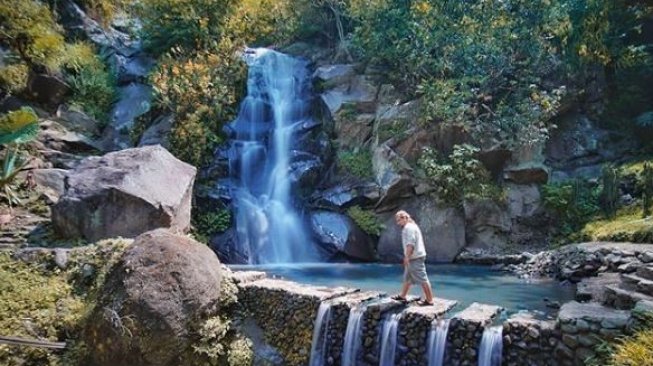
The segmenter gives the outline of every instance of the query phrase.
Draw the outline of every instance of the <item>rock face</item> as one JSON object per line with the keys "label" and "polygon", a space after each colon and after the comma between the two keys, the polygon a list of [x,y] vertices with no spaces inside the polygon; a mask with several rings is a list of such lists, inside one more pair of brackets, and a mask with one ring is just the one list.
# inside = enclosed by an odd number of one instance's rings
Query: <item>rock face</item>
{"label": "rock face", "polygon": [[[456,208],[438,206],[431,197],[418,197],[401,208],[409,212],[420,227],[424,238],[427,255],[427,262],[451,262],[461,251],[465,246],[465,220],[463,214]],[[382,234],[378,246],[379,255],[383,261],[397,261],[402,258],[401,229],[395,224],[393,215],[385,223],[386,229]]]}
{"label": "rock face", "polygon": [[101,157],[92,157],[85,159],[73,170],[68,175],[66,182],[66,191],[52,211],[52,218],[56,231],[64,237],[83,237],[88,240],[93,241],[109,237],[134,237],[146,231],[161,227],[168,227],[181,232],[189,230],[192,189],[196,171],[194,167],[180,161],[159,145],[130,149],[107,154]]}
{"label": "rock face", "polygon": [[67,94],[70,93],[70,87],[64,81],[57,77],[44,74],[31,74],[27,83],[27,92],[31,94],[38,102],[52,106],[56,106],[62,102]]}
{"label": "rock face", "polygon": [[96,307],[92,312],[84,330],[84,338],[88,347],[92,366],[124,365],[161,366],[187,364],[192,342],[192,328],[197,320],[215,314],[220,297],[221,266],[217,258],[208,247],[185,237],[173,234],[163,228],[140,235],[125,252],[116,266],[108,275]]}
{"label": "rock face", "polygon": [[371,261],[376,258],[373,240],[355,224],[352,219],[345,215],[333,212],[323,211],[318,211],[311,214],[311,222],[313,231],[317,236],[319,242],[327,252],[334,253],[342,253],[349,257],[365,261]]}
{"label": "rock face", "polygon": [[510,218],[506,210],[490,200],[486,201],[464,201],[464,208],[466,223],[466,238],[469,248],[491,249],[504,247],[512,225]]}

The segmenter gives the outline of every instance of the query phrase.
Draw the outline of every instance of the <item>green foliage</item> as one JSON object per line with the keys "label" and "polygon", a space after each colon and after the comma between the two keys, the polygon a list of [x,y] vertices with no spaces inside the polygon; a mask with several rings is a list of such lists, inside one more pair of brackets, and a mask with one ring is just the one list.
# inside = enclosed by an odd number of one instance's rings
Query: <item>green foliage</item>
{"label": "green foliage", "polygon": [[176,49],[162,58],[159,66],[152,75],[151,79],[157,96],[157,103],[159,107],[173,111],[175,115],[175,121],[170,138],[170,149],[176,156],[185,161],[198,166],[210,158],[216,144],[222,141],[221,132],[222,125],[235,117],[238,99],[246,76],[244,64],[236,55],[235,45],[225,41],[219,45],[217,49],[198,51],[191,55],[184,55],[180,49]]}
{"label": "green foliage", "polygon": [[650,163],[645,163],[642,170],[640,174],[640,183],[642,190],[642,196],[643,216],[647,217],[651,215],[651,204],[653,201],[653,168]]}
{"label": "green foliage", "polygon": [[20,204],[20,200],[17,193],[17,188],[14,181],[19,172],[23,169],[27,162],[22,157],[18,145],[28,142],[34,139],[38,132],[38,118],[32,109],[28,107],[24,107],[18,110],[10,112],[0,118],[0,145],[6,145],[3,154],[3,161],[0,167],[0,197],[4,198],[10,206]]}
{"label": "green foliage", "polygon": [[380,223],[377,217],[373,211],[365,210],[358,206],[354,206],[347,209],[348,216],[352,218],[357,225],[365,232],[371,235],[380,236],[385,227],[382,223]]}
{"label": "green foliage", "polygon": [[32,109],[28,107],[22,107],[21,109],[12,111],[5,115],[0,117],[0,145],[15,144],[21,144],[33,140],[36,136],[38,132],[38,117]]}
{"label": "green foliage", "polygon": [[455,145],[452,152],[447,159],[441,158],[432,148],[424,148],[418,163],[419,167],[423,170],[427,180],[435,189],[436,197],[449,204],[461,205],[464,199],[480,199],[487,198],[499,201],[503,193],[491,180],[490,175],[483,165],[474,155],[480,150],[472,145],[462,144],[464,145]]}
{"label": "green foliage", "polygon": [[101,22],[104,27],[108,26],[118,12],[127,8],[131,0],[77,0],[77,3],[83,7],[88,15]]}
{"label": "green foliage", "polygon": [[567,236],[576,233],[599,212],[598,200],[599,192],[598,188],[591,186],[588,182],[578,179],[568,182],[548,184],[542,186],[542,198],[545,206],[553,211],[555,218],[559,222],[560,234]]}
{"label": "green foliage", "polygon": [[[73,294],[72,287],[63,276],[56,272],[46,271],[37,265],[29,264],[11,259],[9,252],[2,252],[0,256],[0,313],[7,315],[0,318],[0,334],[28,338],[39,338],[53,341],[57,341],[71,337],[76,333],[78,323],[84,313],[84,304],[81,298]],[[0,345],[0,364],[11,366],[26,365],[58,365],[59,356],[53,351],[48,349],[27,347],[13,347],[5,345]]]}
{"label": "green foliage", "polygon": [[621,171],[613,165],[609,164],[603,167],[601,181],[602,185],[599,197],[599,202],[602,210],[607,217],[613,217],[616,212],[617,211],[620,197],[619,185],[621,180]]}
{"label": "green foliage", "polygon": [[586,366],[631,366],[648,365],[653,358],[653,314],[642,312],[633,312],[633,319],[637,320],[633,333],[609,342],[603,342],[594,349],[596,356],[584,361]]}
{"label": "green foliage", "polygon": [[337,155],[337,164],[339,171],[361,179],[368,179],[373,176],[372,163],[372,153],[367,149],[363,148],[358,150],[348,151],[339,151]]}
{"label": "green foliage", "polygon": [[156,55],[162,54],[176,47],[186,51],[214,48],[222,37],[225,20],[233,10],[234,0],[143,0],[136,4],[136,12],[141,20],[144,43],[146,49]]}
{"label": "green foliage", "polygon": [[29,71],[29,67],[24,63],[14,63],[0,67],[0,87],[10,93],[15,94],[19,93],[26,87]]}
{"label": "green foliage", "polygon": [[225,209],[221,209],[214,212],[201,212],[193,214],[193,225],[194,229],[193,233],[197,240],[201,242],[208,243],[209,240],[214,234],[226,231],[231,225],[231,214],[229,210]]}
{"label": "green foliage", "polygon": [[48,6],[37,0],[23,0],[19,1],[7,0],[0,0],[0,39],[14,52],[29,65],[37,65],[44,66],[51,70],[57,70],[64,54],[64,38],[61,32],[61,28],[56,22]]}
{"label": "green foliage", "polygon": [[653,218],[650,217],[642,218],[638,206],[632,205],[619,209],[613,218],[594,220],[587,222],[582,229],[580,233],[582,237],[588,240],[599,241],[631,242],[642,243],[653,243]]}

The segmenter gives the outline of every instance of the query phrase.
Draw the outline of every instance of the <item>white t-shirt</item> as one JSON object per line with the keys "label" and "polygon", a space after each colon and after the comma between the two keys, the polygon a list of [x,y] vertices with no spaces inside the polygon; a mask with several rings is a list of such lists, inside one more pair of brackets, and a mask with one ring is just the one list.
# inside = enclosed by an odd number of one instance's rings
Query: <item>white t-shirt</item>
{"label": "white t-shirt", "polygon": [[404,252],[405,253],[408,244],[414,245],[413,255],[408,259],[415,259],[425,257],[426,253],[423,239],[422,234],[419,228],[416,224],[412,222],[408,222],[403,228],[402,233],[402,241]]}

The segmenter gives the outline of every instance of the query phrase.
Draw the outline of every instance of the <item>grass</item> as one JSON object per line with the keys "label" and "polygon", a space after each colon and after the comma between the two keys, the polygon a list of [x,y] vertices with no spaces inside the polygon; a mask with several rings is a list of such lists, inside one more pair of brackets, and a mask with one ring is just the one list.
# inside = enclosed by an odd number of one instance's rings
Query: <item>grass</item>
{"label": "grass", "polygon": [[653,361],[653,329],[648,329],[638,332],[632,337],[627,338],[621,343],[616,346],[611,358],[609,365],[618,366],[629,366],[650,365]]}
{"label": "grass", "polygon": [[641,209],[640,205],[634,205],[622,209],[618,211],[614,218],[597,220],[587,223],[581,231],[581,235],[591,240],[604,241],[626,241],[644,243],[649,243],[653,242],[653,217],[642,218]]}
{"label": "grass", "polygon": [[653,165],[653,157],[641,157],[626,163],[622,165],[624,175],[639,175],[643,169],[644,164],[648,163]]}

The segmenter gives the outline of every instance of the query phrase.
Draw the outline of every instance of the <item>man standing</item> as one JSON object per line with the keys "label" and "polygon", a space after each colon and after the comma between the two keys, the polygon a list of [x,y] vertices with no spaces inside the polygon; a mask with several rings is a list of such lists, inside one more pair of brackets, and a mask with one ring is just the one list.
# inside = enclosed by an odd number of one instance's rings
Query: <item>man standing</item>
{"label": "man standing", "polygon": [[425,299],[419,301],[419,305],[425,306],[429,305],[433,305],[433,294],[429,280],[426,271],[425,265],[426,253],[422,234],[418,226],[406,211],[400,210],[395,215],[395,220],[398,225],[402,227],[402,242],[404,255],[403,262],[404,272],[402,288],[400,294],[393,297],[394,300],[405,301],[411,285],[420,284],[425,295]]}

